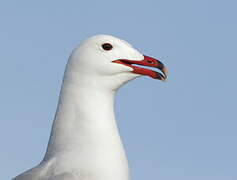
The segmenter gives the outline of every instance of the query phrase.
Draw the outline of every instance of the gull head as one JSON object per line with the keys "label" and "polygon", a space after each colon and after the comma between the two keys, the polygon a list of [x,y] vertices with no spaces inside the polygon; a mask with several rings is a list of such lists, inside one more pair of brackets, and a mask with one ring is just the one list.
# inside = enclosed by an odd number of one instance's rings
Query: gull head
{"label": "gull head", "polygon": [[163,63],[158,60],[148,56],[143,55],[134,48],[127,42],[118,38],[114,37],[110,35],[96,35],[85,40],[77,47],[73,51],[70,57],[68,62],[65,76],[69,76],[75,83],[80,83],[87,84],[90,86],[101,86],[109,88],[115,90],[125,83],[131,80],[141,76],[146,76],[163,81],[167,78],[167,71]]}

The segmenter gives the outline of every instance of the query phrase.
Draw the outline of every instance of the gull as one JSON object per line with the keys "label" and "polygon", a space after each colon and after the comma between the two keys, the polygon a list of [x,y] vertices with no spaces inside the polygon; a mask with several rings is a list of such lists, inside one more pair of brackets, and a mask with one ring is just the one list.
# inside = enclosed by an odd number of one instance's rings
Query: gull
{"label": "gull", "polygon": [[124,149],[121,141],[114,113],[114,97],[118,89],[127,82],[141,76],[148,76],[154,79],[165,80],[167,76],[167,71],[164,65],[158,60],[142,54],[125,41],[110,35],[96,35],[85,40],[77,47],[74,49],[69,58],[64,75],[57,109],[54,120],[46,153],[43,159],[38,165],[12,179],[15,180],[130,180],[128,164]]}

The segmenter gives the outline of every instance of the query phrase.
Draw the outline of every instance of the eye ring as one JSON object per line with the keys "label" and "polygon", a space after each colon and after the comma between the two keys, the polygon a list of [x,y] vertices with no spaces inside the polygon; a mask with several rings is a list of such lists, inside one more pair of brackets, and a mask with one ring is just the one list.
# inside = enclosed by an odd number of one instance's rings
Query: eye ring
{"label": "eye ring", "polygon": [[100,46],[105,50],[108,51],[114,48],[113,47],[110,43],[105,43]]}

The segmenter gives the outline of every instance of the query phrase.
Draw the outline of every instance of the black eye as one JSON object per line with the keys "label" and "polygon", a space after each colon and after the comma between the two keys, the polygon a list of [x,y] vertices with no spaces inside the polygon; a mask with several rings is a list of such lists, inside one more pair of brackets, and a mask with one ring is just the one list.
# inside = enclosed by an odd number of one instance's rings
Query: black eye
{"label": "black eye", "polygon": [[111,50],[113,47],[110,43],[104,43],[103,45],[102,43],[102,48],[107,51]]}

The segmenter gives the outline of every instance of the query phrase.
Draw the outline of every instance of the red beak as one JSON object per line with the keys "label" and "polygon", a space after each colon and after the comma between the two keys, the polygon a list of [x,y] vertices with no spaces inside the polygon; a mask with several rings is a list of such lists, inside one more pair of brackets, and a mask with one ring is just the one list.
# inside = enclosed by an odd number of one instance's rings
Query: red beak
{"label": "red beak", "polygon": [[[147,56],[144,55],[144,59],[142,60],[137,61],[135,60],[119,59],[112,62],[122,64],[130,67],[133,68],[133,71],[131,72],[144,75],[149,76],[155,79],[158,79],[164,81],[167,77],[167,70],[164,65],[163,63],[158,60],[151,57]],[[139,66],[134,66],[134,64],[140,65],[143,66],[151,67],[159,69],[162,73],[154,71],[149,69],[143,68]]]}

